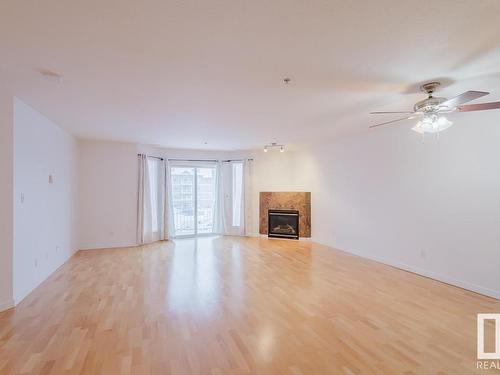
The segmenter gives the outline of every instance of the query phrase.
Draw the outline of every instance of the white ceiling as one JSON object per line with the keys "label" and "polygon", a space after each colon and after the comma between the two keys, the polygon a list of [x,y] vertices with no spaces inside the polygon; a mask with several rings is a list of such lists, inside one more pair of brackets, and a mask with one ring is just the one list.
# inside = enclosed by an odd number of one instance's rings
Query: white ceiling
{"label": "white ceiling", "polygon": [[[10,86],[15,94],[67,130],[80,137],[140,142],[178,148],[243,149],[258,147],[273,141],[299,146],[351,132],[368,131],[367,126],[385,119],[368,115],[372,110],[405,110],[424,97],[417,91],[418,83],[439,78],[445,83],[440,95],[450,97],[469,89],[492,91],[485,101],[500,100],[500,0],[343,1],[223,0],[218,1],[114,0],[56,1],[2,0],[0,4],[0,77],[4,88]],[[41,76],[41,68],[63,75],[60,82]],[[282,84],[283,77],[293,78],[289,86]],[[482,116],[477,113],[454,116]]]}

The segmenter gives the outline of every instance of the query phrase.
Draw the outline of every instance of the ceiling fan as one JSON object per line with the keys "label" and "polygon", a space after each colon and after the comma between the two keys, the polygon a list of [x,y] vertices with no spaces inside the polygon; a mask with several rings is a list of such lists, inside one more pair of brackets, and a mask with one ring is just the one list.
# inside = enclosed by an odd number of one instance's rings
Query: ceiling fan
{"label": "ceiling fan", "polygon": [[433,94],[440,85],[440,82],[430,82],[421,86],[421,90],[428,94],[428,98],[418,102],[414,106],[413,111],[377,112],[372,112],[369,114],[405,114],[408,116],[401,118],[370,126],[370,128],[386,125],[405,120],[409,120],[419,118],[418,123],[411,129],[421,134],[428,133],[437,133],[450,127],[453,123],[442,115],[454,112],[464,112],[496,109],[500,109],[500,102],[494,102],[463,105],[466,103],[489,94],[488,92],[476,91],[467,91],[453,98],[449,99],[438,97],[434,97]]}

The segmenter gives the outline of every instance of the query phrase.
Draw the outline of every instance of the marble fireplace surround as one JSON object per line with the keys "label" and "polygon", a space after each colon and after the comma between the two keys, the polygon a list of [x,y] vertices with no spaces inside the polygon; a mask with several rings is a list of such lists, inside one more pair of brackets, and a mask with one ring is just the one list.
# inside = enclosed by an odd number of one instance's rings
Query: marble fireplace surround
{"label": "marble fireplace surround", "polygon": [[259,213],[259,234],[268,234],[268,209],[295,210],[299,211],[299,237],[311,237],[311,192],[260,192],[259,201],[260,208]]}

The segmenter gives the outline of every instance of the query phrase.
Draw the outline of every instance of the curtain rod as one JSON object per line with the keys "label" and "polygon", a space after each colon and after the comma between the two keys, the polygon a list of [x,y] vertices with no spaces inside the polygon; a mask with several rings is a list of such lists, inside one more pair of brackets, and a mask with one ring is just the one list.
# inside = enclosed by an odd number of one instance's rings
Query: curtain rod
{"label": "curtain rod", "polygon": [[235,159],[219,160],[222,162],[237,162],[248,161],[252,161],[255,159],[251,158],[246,158],[244,159]]}
{"label": "curtain rod", "polygon": [[[230,162],[243,161],[248,160],[246,161],[251,161],[255,160],[253,158],[243,159],[227,159],[223,160],[213,159],[192,159],[172,158],[165,159],[170,161],[174,161],[195,162],[219,162],[217,161],[226,162]],[[164,158],[160,157],[152,156],[147,156],[147,157],[156,159],[161,160],[165,160]],[[143,155],[145,154],[138,154],[138,156]]]}
{"label": "curtain rod", "polygon": [[173,158],[169,158],[166,160],[171,161],[176,161],[195,162],[242,162],[246,160],[249,161],[253,161],[253,158],[243,159],[226,159],[222,160],[216,159],[191,159]]}
{"label": "curtain rod", "polygon": [[[148,157],[146,158],[151,158],[160,160],[164,160],[164,158],[153,156],[145,155]],[[143,154],[138,154],[138,156],[141,156],[145,154]]]}

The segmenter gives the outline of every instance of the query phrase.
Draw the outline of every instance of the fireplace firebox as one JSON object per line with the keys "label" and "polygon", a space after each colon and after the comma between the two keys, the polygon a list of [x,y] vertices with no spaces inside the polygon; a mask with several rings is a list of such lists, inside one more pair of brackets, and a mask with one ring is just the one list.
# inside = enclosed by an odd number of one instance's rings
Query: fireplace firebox
{"label": "fireplace firebox", "polygon": [[268,212],[268,237],[282,238],[299,239],[299,211],[291,210],[273,210],[269,209]]}

